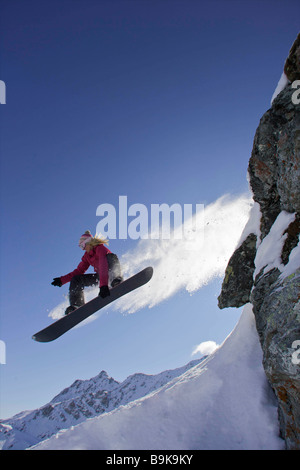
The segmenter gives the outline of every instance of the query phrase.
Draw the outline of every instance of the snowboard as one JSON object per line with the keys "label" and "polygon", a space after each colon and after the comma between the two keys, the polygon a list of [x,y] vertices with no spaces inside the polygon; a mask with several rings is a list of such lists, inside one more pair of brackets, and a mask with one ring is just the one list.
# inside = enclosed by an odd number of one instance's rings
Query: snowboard
{"label": "snowboard", "polygon": [[84,305],[78,308],[69,314],[59,319],[40,331],[33,335],[32,339],[39,342],[49,342],[56,339],[84,320],[97,311],[121,297],[126,294],[140,287],[148,282],[152,278],[153,272],[153,267],[147,267],[131,277],[125,280],[115,287],[110,289],[110,296],[104,297],[106,298],[97,297],[88,302]]}

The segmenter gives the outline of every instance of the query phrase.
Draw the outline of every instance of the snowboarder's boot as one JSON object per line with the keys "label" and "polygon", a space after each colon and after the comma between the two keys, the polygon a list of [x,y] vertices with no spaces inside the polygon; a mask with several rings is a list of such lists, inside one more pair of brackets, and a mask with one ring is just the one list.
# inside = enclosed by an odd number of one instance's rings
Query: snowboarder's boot
{"label": "snowboarder's boot", "polygon": [[71,305],[67,307],[65,311],[64,315],[68,315],[69,314],[75,310],[76,310],[77,307],[76,307],[72,305]]}
{"label": "snowboarder's boot", "polygon": [[121,277],[118,277],[112,280],[114,281],[111,282],[111,286],[112,288],[115,287],[123,281],[123,277],[119,276]]}

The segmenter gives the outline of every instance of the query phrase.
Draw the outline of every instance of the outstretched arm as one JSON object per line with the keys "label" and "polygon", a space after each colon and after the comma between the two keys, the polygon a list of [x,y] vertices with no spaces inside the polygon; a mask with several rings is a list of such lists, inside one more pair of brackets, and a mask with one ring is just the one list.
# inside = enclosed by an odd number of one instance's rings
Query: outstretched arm
{"label": "outstretched arm", "polygon": [[77,275],[84,274],[89,267],[90,266],[89,262],[85,259],[84,260],[84,256],[83,256],[81,261],[75,270],[71,272],[66,275],[60,277],[60,278],[62,285],[63,285],[69,282],[73,277]]}

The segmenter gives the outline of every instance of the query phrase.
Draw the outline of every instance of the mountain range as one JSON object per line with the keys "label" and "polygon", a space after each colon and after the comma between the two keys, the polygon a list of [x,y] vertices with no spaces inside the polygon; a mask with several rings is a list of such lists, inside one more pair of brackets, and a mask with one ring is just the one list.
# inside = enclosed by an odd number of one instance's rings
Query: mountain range
{"label": "mountain range", "polygon": [[131,375],[122,382],[117,381],[108,375],[106,371],[101,371],[98,375],[88,380],[78,380],[55,396],[49,403],[35,410],[22,412],[9,419],[0,421],[0,445],[2,449],[19,450],[27,448],[48,438],[62,429],[69,428],[78,424],[89,418],[95,417],[118,408],[147,395],[157,390],[172,380],[204,360],[205,357],[192,361],[182,367],[162,372],[156,375],[150,375],[139,373]]}

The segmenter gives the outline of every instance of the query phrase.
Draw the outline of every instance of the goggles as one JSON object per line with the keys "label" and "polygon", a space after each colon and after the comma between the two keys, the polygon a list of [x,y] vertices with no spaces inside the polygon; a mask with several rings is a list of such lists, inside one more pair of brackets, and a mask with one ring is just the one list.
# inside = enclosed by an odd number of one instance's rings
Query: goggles
{"label": "goggles", "polygon": [[84,237],[84,238],[79,240],[79,244],[78,246],[83,250],[84,250],[87,243],[90,239],[90,237]]}

